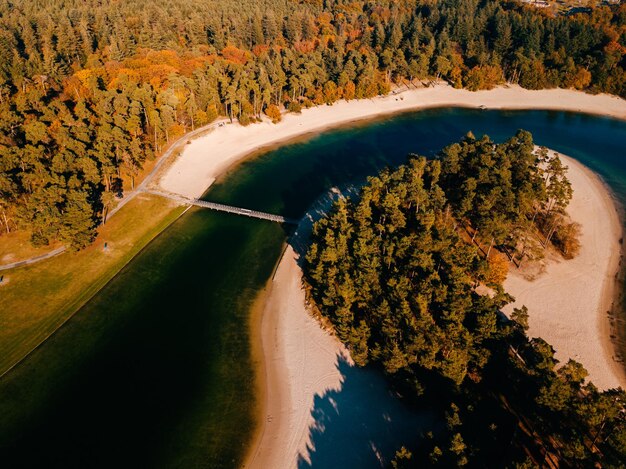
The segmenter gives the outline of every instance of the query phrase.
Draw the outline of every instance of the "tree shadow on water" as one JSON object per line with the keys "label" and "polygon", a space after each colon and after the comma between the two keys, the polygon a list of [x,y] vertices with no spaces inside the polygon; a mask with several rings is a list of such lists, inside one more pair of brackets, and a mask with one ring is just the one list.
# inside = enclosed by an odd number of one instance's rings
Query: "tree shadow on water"
{"label": "tree shadow on water", "polygon": [[358,468],[362,469],[387,467],[397,451],[403,446],[411,446],[417,441],[422,430],[434,422],[433,412],[413,410],[391,392],[383,375],[378,370],[358,368],[348,362],[344,357],[338,356],[337,365],[342,377],[341,389],[326,390],[324,394],[315,396],[312,414],[314,422],[309,429],[310,441],[306,453],[298,455],[298,469]]}
{"label": "tree shadow on water", "polygon": [[355,200],[358,196],[362,181],[357,181],[338,187],[334,187],[323,193],[313,202],[301,219],[297,227],[289,233],[289,238],[288,242],[292,247],[297,256],[297,260],[300,267],[304,267],[304,260],[306,253],[310,246],[310,237],[314,224],[328,213],[336,202],[343,197],[349,197]]}

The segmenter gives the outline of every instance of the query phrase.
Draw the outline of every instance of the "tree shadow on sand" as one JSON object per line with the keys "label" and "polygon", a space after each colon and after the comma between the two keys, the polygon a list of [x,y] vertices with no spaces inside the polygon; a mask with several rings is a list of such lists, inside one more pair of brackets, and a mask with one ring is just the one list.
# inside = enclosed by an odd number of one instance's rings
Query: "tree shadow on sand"
{"label": "tree shadow on sand", "polygon": [[341,374],[342,383],[339,390],[326,390],[323,395],[315,395],[312,413],[314,422],[309,429],[310,441],[306,453],[298,455],[298,469],[317,468],[321,469],[340,468],[379,468],[388,466],[397,451],[403,446],[413,446],[424,429],[432,425],[434,418],[433,413],[427,410],[420,411],[412,409],[391,392],[382,373],[376,370],[359,368],[351,364],[343,356],[337,356],[337,367]]}

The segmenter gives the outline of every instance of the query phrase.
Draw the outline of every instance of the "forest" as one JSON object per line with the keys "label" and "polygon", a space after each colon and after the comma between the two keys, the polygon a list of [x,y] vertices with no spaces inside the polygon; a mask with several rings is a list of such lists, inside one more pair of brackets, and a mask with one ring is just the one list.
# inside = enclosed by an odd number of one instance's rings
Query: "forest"
{"label": "forest", "polygon": [[577,234],[565,212],[573,193],[561,160],[543,150],[535,152],[531,133],[521,131],[499,145],[487,137],[477,138],[471,134],[442,150],[434,160],[411,154],[405,164],[370,178],[357,196],[340,198],[330,212],[314,225],[304,270],[309,298],[319,316],[348,348],[356,365],[381,367],[398,393],[408,401],[438,411],[442,425],[425,434],[407,435],[407,444],[422,442],[414,448],[408,446],[398,453],[393,467],[423,467],[426,460],[434,467],[622,467],[626,457],[626,393],[620,389],[601,392],[586,379],[587,371],[573,359],[559,366],[552,347],[541,338],[528,338],[528,310],[524,307],[515,309],[508,320],[499,311],[513,299],[503,289],[508,267],[530,260],[542,250],[556,249],[567,256],[575,255]]}
{"label": "forest", "polygon": [[159,155],[172,139],[222,116],[246,125],[266,116],[277,122],[283,110],[297,112],[303,107],[384,94],[396,85],[436,78],[474,91],[509,81],[527,88],[563,87],[626,96],[626,5],[596,7],[591,13],[557,18],[518,4],[494,0],[298,0],[176,0],[101,2],[97,0],[0,0],[0,232],[28,230],[33,244],[40,246],[57,239],[77,249],[90,244],[107,213],[126,190],[131,190],[144,165]]}

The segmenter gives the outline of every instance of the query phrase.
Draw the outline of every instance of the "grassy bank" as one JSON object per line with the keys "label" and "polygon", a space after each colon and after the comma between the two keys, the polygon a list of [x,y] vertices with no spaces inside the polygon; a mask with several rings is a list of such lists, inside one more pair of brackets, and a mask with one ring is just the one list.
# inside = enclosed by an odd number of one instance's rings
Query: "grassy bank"
{"label": "grassy bank", "polygon": [[181,214],[184,209],[163,198],[151,195],[139,195],[126,206],[102,228],[95,243],[83,251],[65,254],[36,264],[3,272],[4,280],[0,290],[1,307],[0,311],[0,376],[36,347],[52,333],[100,289],[133,257],[151,240]]}
{"label": "grassy bank", "polygon": [[195,209],[181,217],[157,237],[126,266],[42,346],[0,381],[0,459],[12,467],[113,467],[121,461],[132,467],[197,467],[230,468],[240,466],[259,422],[255,355],[249,323],[259,318],[250,312],[270,277],[284,241],[284,232],[279,224]]}

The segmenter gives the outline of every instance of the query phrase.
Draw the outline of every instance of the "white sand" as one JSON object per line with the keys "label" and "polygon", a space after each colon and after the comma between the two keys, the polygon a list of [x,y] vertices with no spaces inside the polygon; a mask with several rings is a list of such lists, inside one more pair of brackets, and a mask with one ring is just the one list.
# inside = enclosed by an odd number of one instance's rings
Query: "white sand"
{"label": "white sand", "polygon": [[292,248],[288,247],[273,279],[271,290],[263,315],[261,329],[268,397],[264,413],[265,417],[262,432],[245,467],[264,469],[296,468],[300,454],[306,460],[309,448],[313,446],[309,431],[316,423],[311,413],[316,395],[321,396],[329,390],[340,390],[342,386],[342,376],[337,366],[337,360],[341,357],[352,363],[348,352],[338,340],[321,329],[317,321],[310,316],[305,307],[305,295],[302,288],[301,271],[296,262],[296,255]]}
{"label": "white sand", "polygon": [[622,366],[614,360],[614,347],[610,340],[609,324],[607,313],[611,308],[614,296],[615,278],[619,268],[622,227],[615,204],[603,182],[590,170],[572,158],[560,156],[569,168],[568,175],[574,191],[568,210],[572,220],[581,224],[581,249],[579,255],[573,259],[547,263],[546,271],[533,281],[526,280],[512,269],[504,285],[506,290],[516,298],[515,304],[506,307],[504,312],[508,313],[516,306],[526,305],[529,310],[529,337],[542,337],[555,348],[557,359],[563,364],[570,358],[582,363],[589,373],[589,377],[601,390],[621,386],[626,388],[626,382]]}
{"label": "white sand", "polygon": [[503,87],[488,91],[473,92],[455,89],[447,85],[439,84],[434,87],[413,90],[368,100],[341,101],[331,106],[322,106],[303,110],[302,115],[286,114],[282,122],[275,125],[268,122],[243,127],[236,124],[224,125],[192,141],[162,177],[159,183],[163,190],[188,197],[199,197],[228,166],[257,150],[302,135],[345,123],[413,109],[450,106],[467,107],[483,107],[491,109],[537,109],[578,111],[626,119],[626,101],[610,95],[591,95],[576,91],[559,89],[532,91],[515,86]]}

